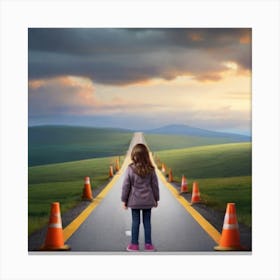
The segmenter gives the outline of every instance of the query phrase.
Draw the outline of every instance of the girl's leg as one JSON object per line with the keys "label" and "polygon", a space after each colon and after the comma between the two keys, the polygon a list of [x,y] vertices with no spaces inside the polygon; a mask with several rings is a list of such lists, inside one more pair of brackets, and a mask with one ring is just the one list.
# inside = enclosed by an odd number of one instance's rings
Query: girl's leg
{"label": "girl's leg", "polygon": [[140,218],[140,209],[131,209],[132,211],[132,235],[131,242],[132,244],[136,244],[138,245],[139,234]]}
{"label": "girl's leg", "polygon": [[145,236],[145,244],[152,244],[151,235],[151,209],[143,209],[143,220]]}

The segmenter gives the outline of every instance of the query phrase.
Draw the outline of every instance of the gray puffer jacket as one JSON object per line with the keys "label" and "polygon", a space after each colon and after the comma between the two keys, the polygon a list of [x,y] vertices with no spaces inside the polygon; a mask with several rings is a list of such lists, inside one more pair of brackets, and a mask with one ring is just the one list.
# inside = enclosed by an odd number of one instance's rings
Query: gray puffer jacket
{"label": "gray puffer jacket", "polygon": [[121,199],[126,205],[128,207],[135,209],[148,209],[156,206],[159,199],[159,190],[157,177],[155,171],[152,172],[144,177],[142,177],[136,174],[133,169],[133,164],[128,166],[122,188],[122,194]]}

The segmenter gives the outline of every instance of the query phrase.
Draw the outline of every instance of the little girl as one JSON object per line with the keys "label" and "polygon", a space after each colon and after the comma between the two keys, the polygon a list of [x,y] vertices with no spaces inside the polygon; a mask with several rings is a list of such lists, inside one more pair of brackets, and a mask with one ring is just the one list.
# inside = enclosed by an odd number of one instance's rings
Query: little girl
{"label": "little girl", "polygon": [[127,251],[139,251],[138,237],[139,239],[140,212],[142,211],[142,219],[144,227],[145,237],[145,251],[155,251],[151,238],[151,207],[157,207],[159,199],[159,191],[158,182],[154,167],[151,162],[147,147],[143,144],[136,144],[132,150],[131,157],[132,163],[128,166],[122,188],[122,193],[121,200],[122,200],[124,209],[131,208],[132,212],[132,235],[131,242],[127,247]]}

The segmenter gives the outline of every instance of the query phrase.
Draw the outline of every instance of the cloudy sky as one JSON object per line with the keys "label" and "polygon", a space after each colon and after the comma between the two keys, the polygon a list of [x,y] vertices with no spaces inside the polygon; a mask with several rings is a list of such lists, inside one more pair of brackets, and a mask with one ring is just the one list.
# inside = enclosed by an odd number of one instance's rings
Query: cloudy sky
{"label": "cloudy sky", "polygon": [[66,124],[92,126],[130,128],[136,130],[159,127],[170,124],[182,124],[214,130],[251,134],[251,29],[241,28],[227,28],[145,29],[59,28],[30,28],[28,34],[28,71],[29,75],[28,94],[29,125],[52,124]]}

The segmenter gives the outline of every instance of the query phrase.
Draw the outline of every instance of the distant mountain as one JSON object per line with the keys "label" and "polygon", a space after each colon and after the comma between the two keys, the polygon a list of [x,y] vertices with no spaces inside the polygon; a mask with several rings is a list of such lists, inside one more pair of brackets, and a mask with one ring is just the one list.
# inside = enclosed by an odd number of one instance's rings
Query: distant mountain
{"label": "distant mountain", "polygon": [[157,134],[178,135],[183,135],[194,136],[207,137],[230,138],[234,140],[245,141],[251,141],[251,137],[244,135],[243,135],[228,133],[219,132],[193,127],[186,125],[178,125],[174,124],[176,125],[169,125],[154,129],[144,131],[145,133],[152,134]]}

